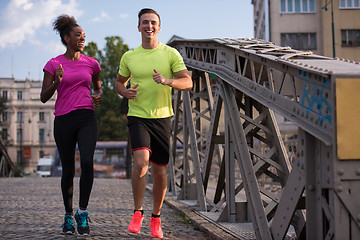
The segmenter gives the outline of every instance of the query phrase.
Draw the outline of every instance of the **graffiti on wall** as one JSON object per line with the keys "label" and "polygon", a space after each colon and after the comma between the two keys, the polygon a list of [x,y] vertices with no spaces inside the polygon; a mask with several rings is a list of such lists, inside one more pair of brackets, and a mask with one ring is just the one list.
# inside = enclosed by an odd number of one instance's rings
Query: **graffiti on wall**
{"label": "graffiti on wall", "polygon": [[305,83],[301,99],[300,104],[307,109],[307,115],[311,112],[318,114],[318,119],[319,123],[324,123],[322,122],[327,121],[331,124],[332,119],[331,118],[331,106],[325,96],[326,89],[330,89],[330,81],[327,77],[320,85],[316,84],[315,79],[315,74],[309,74],[303,71],[300,71],[299,74],[300,79],[304,81]]}

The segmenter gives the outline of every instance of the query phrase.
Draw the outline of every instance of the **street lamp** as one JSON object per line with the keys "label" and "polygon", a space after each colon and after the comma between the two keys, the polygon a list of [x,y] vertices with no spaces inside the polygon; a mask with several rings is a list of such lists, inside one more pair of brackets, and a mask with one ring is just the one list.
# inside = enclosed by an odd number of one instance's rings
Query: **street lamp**
{"label": "street lamp", "polygon": [[332,29],[332,39],[333,53],[333,57],[336,57],[335,50],[335,38],[334,27],[334,23],[333,6],[333,0],[329,0],[329,2],[326,0],[325,5],[321,8],[324,9],[326,11],[328,10],[327,7],[330,2],[331,4],[331,13]]}
{"label": "street lamp", "polygon": [[20,166],[21,174],[23,171],[23,136],[22,121],[22,117],[23,119],[22,114],[19,120],[20,120],[19,139],[20,137],[19,141],[20,140]]}

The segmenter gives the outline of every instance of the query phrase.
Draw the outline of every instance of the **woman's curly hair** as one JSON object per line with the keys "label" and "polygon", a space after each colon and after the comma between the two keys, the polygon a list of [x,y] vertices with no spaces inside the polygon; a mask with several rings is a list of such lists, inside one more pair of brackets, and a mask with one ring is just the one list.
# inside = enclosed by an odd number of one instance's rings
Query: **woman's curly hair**
{"label": "woman's curly hair", "polygon": [[64,14],[59,16],[58,16],[56,20],[53,23],[53,29],[59,33],[61,38],[62,43],[66,46],[67,44],[64,38],[65,35],[69,36],[73,28],[79,26],[77,23],[77,22],[74,17]]}

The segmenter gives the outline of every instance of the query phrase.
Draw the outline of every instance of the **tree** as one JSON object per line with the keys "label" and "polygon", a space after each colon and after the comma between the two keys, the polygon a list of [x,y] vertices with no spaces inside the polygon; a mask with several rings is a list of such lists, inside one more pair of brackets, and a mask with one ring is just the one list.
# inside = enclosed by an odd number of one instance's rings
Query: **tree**
{"label": "tree", "polygon": [[99,50],[96,43],[92,42],[88,43],[84,48],[84,54],[90,57],[94,57],[100,64],[101,69],[101,75],[103,94],[103,98],[101,107],[97,108],[95,112],[98,123],[99,130],[98,139],[100,141],[112,141],[127,140],[128,136],[126,130],[127,129],[126,122],[120,112],[120,106],[122,99],[115,90],[115,82],[121,57],[125,52],[129,50],[128,45],[124,44],[122,39],[118,36],[113,36],[109,37],[106,37],[106,44],[104,50]]}
{"label": "tree", "polygon": [[[120,140],[127,140],[128,133],[127,132],[126,120],[125,120],[124,116],[122,117],[116,116],[115,112],[113,111],[107,111],[104,116],[101,116],[100,121],[98,125],[99,129],[98,130],[99,136],[103,136],[101,140],[106,141],[112,141],[122,139]],[[124,138],[125,135],[125,139]]]}
{"label": "tree", "polygon": [[120,37],[116,36],[111,36],[113,37],[106,37],[106,45],[104,51],[104,56],[102,60],[101,61],[101,66],[103,70],[103,84],[111,88],[113,88],[115,84],[116,76],[121,58],[124,53],[129,50],[129,49],[128,45],[124,44],[122,39]]}

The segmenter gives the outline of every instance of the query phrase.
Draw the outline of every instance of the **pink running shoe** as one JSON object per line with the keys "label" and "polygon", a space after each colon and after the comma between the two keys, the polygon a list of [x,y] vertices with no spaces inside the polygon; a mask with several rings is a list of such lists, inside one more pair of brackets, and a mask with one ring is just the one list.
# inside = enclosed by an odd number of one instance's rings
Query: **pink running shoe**
{"label": "pink running shoe", "polygon": [[135,211],[135,212],[132,217],[131,222],[128,228],[128,231],[132,233],[139,233],[142,225],[142,223],[144,216],[139,211]]}
{"label": "pink running shoe", "polygon": [[151,237],[154,238],[163,238],[163,232],[161,226],[161,222],[160,218],[157,218],[151,217],[150,223]]}

